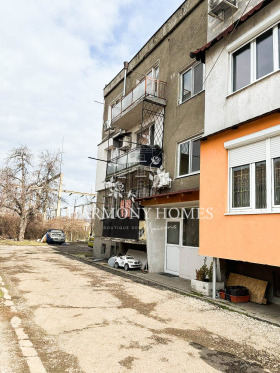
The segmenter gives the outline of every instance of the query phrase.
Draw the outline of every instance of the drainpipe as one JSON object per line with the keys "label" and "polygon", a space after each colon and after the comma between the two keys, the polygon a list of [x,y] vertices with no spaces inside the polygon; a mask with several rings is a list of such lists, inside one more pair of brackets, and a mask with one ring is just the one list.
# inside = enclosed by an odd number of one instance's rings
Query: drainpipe
{"label": "drainpipe", "polygon": [[215,299],[216,299],[216,287],[217,271],[217,258],[214,258],[213,256],[213,281],[212,279],[213,283],[213,289],[212,298]]}
{"label": "drainpipe", "polygon": [[126,92],[126,83],[127,73],[128,67],[128,63],[126,60],[124,63],[124,85],[123,92],[123,96],[125,96]]}

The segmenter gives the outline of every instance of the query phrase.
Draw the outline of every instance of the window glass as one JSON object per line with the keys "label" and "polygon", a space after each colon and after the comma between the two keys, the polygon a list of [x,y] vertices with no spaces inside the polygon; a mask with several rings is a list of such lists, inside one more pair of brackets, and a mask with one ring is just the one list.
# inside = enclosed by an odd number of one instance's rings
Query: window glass
{"label": "window glass", "polygon": [[155,132],[155,124],[152,124],[150,127],[150,145],[153,146],[154,146]]}
{"label": "window glass", "polygon": [[259,36],[256,40],[257,56],[257,78],[261,78],[261,77],[266,75],[273,71],[273,42],[272,29]]}
{"label": "window glass", "polygon": [[184,142],[186,143],[180,144],[179,166],[179,176],[187,174],[190,172],[189,167],[190,147],[190,143],[188,142]]}
{"label": "window glass", "polygon": [[256,197],[256,207],[257,209],[261,208],[265,208],[267,207],[266,194],[267,196],[266,189],[266,162],[265,161],[256,163],[255,168],[255,177]]}
{"label": "window glass", "polygon": [[204,64],[200,63],[194,67],[194,94],[196,94],[202,91],[203,87],[203,65]]}
{"label": "window glass", "polygon": [[280,69],[280,23],[278,26],[278,46],[279,60],[279,64],[278,68]]}
{"label": "window glass", "polygon": [[233,91],[235,91],[249,84],[250,82],[250,65],[251,61],[250,50],[250,44],[248,44],[233,54]]}
{"label": "window glass", "polygon": [[199,171],[200,169],[200,140],[197,140],[192,142],[192,167],[191,172]]}
{"label": "window glass", "polygon": [[183,74],[182,79],[182,102],[190,98],[191,97],[192,81],[192,75],[191,70],[190,70]]}
{"label": "window glass", "polygon": [[249,207],[250,205],[250,169],[249,165],[245,165],[245,166],[236,167],[232,169],[233,189],[232,187],[233,195],[233,199],[232,203],[234,208],[243,207]]}
{"label": "window glass", "polygon": [[275,160],[274,158],[274,204],[276,205],[280,205],[280,158],[276,158]]}
{"label": "window glass", "polygon": [[183,235],[182,239],[183,243],[183,246],[186,246],[199,247],[199,216],[198,209],[195,208],[186,210],[186,215],[184,215],[183,224]]}
{"label": "window glass", "polygon": [[167,225],[167,244],[170,244],[179,245],[179,239],[180,223],[178,222],[168,222]]}

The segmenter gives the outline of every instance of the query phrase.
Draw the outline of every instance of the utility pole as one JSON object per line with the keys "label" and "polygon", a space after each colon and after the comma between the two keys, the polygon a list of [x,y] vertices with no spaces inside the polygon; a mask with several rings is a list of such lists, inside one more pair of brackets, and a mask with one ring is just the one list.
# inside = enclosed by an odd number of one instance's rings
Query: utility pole
{"label": "utility pole", "polygon": [[61,199],[62,189],[63,173],[60,173],[59,187],[58,192],[58,199],[57,203],[56,216],[59,217],[61,216]]}

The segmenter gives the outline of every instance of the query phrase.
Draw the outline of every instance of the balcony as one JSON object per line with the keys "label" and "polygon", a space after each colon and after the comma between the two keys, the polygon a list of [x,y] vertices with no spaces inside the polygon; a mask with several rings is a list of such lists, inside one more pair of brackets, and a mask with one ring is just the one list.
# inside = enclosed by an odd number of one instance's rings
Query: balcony
{"label": "balcony", "polygon": [[117,103],[111,108],[111,126],[122,129],[128,129],[138,123],[142,121],[142,105],[139,105],[145,98],[153,103],[158,104],[158,111],[162,110],[162,106],[166,106],[166,83],[154,78],[147,76],[140,82]]}
{"label": "balcony", "polygon": [[162,151],[159,147],[153,147],[142,145],[128,152],[123,155],[111,160],[107,165],[107,176],[110,176],[114,174],[119,173],[135,166],[160,167],[162,163],[161,155]]}

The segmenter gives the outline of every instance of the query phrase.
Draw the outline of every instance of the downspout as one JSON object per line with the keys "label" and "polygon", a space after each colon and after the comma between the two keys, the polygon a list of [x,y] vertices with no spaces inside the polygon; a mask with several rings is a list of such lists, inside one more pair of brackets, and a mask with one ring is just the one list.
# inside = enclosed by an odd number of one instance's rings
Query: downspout
{"label": "downspout", "polygon": [[212,298],[215,299],[216,299],[216,289],[217,273],[217,258],[213,257],[213,280],[212,278],[213,284],[213,289]]}
{"label": "downspout", "polygon": [[127,73],[128,67],[128,63],[126,60],[124,63],[124,82],[123,93],[123,97],[125,96],[126,92],[126,83]]}

